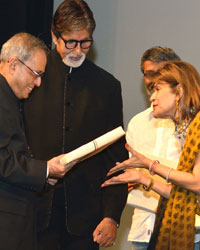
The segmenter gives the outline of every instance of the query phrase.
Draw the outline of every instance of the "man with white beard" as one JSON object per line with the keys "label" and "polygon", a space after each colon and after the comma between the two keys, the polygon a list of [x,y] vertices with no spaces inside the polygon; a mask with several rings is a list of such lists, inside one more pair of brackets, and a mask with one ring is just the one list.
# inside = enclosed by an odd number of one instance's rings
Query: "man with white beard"
{"label": "man with white beard", "polygon": [[[52,25],[52,38],[56,46],[48,56],[46,71],[42,83],[41,88],[33,92],[30,99],[25,104],[25,117],[27,136],[33,155],[39,159],[48,159],[55,155],[68,152],[123,124],[121,88],[120,82],[107,72],[88,60],[86,56],[93,42],[92,35],[95,28],[95,22],[92,12],[85,1],[79,0],[65,0],[58,8],[53,18]],[[40,195],[38,210],[38,225],[40,244],[40,249],[57,250],[94,250],[112,245],[116,239],[117,225],[119,224],[122,211],[126,203],[127,193],[127,185],[121,185],[103,190],[99,186],[104,182],[108,170],[114,166],[116,161],[122,161],[128,157],[124,146],[125,142],[124,137],[100,153],[78,164],[57,184],[56,188]]]}

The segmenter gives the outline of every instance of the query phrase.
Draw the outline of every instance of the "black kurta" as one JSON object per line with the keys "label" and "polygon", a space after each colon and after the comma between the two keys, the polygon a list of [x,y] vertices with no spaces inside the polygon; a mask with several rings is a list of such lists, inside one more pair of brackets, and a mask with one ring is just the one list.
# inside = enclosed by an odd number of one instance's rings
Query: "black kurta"
{"label": "black kurta", "polygon": [[[43,80],[40,88],[34,90],[30,98],[25,104],[25,115],[28,140],[33,154],[37,158],[46,160],[63,152],[68,152],[123,124],[122,111],[122,103],[120,82],[113,77],[113,76],[86,59],[80,67],[72,69],[72,71],[69,75],[69,68],[62,61],[55,48],[49,55],[45,76]],[[127,194],[127,185],[122,185],[101,189],[100,186],[106,178],[106,174],[110,168],[114,166],[116,161],[121,161],[129,157],[124,147],[125,140],[123,138],[99,154],[76,165],[64,178],[66,217],[67,229],[73,234],[91,233],[104,217],[110,217],[119,223],[121,214],[126,202]]]}

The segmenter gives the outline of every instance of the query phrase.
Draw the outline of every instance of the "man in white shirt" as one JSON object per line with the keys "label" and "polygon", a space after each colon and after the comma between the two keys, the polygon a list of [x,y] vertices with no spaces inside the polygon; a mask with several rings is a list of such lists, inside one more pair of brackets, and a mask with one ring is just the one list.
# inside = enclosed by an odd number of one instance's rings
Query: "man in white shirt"
{"label": "man in white shirt", "polygon": [[[181,151],[180,145],[174,134],[175,129],[174,124],[171,120],[167,119],[157,119],[153,117],[152,109],[151,107],[133,117],[129,123],[126,135],[127,143],[131,146],[136,150],[144,154],[149,154],[161,157],[165,159],[174,161],[178,163],[179,155]],[[132,242],[132,250],[146,250],[153,230],[155,219],[155,213],[148,212],[137,208],[135,208],[134,211],[131,228],[128,236],[128,240]],[[156,46],[145,51],[141,59],[141,70],[144,77],[144,81],[146,85],[147,91],[151,92],[151,86],[150,82],[147,77],[148,71],[156,71],[162,66],[165,61],[174,61],[181,60],[177,54],[170,48],[165,48]]]}
{"label": "man in white shirt", "polygon": [[[146,110],[133,117],[129,123],[127,132],[126,137],[128,144],[138,151],[144,154],[148,154],[158,156],[165,159],[177,162],[178,164],[179,155],[181,151],[181,148],[178,141],[174,135],[174,124],[172,120],[166,119],[157,119],[153,117],[152,109],[151,107]],[[155,213],[148,212],[137,208],[135,208],[134,213],[132,219],[132,224],[131,229],[129,233],[128,240],[133,242],[133,250],[146,249],[151,236],[153,229],[155,218]]]}

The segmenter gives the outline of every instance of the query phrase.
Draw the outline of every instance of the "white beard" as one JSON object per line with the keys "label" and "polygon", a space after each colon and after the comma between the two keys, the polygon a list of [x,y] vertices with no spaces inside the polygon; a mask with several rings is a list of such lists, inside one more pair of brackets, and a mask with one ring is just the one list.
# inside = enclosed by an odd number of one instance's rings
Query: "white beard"
{"label": "white beard", "polygon": [[[67,54],[63,59],[63,63],[70,67],[75,68],[79,67],[84,61],[86,57],[87,56],[83,53],[82,52],[80,56],[75,55],[72,51],[71,53]],[[78,61],[72,60],[71,57],[81,58]]]}

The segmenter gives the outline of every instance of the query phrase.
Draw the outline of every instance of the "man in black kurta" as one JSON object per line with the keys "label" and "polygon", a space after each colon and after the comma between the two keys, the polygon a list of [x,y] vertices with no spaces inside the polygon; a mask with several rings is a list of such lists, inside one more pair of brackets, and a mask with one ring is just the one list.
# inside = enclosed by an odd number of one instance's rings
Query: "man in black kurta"
{"label": "man in black kurta", "polygon": [[[67,1],[62,2],[55,14],[53,22],[53,38],[56,48],[50,52],[45,73],[41,87],[33,92],[30,98],[25,104],[25,115],[28,140],[34,156],[40,159],[46,160],[58,154],[68,152],[119,126],[123,126],[121,89],[120,82],[107,72],[83,57],[87,54],[92,43],[92,28],[86,25],[89,19],[95,28],[94,20],[90,9],[84,1],[75,0]],[[127,194],[127,186],[123,185],[103,189],[99,188],[104,181],[108,170],[114,166],[116,161],[122,161],[128,157],[124,145],[124,137],[100,153],[76,165],[64,178],[63,182],[58,183],[54,191],[41,195],[39,203],[39,230],[43,231],[40,238],[44,249],[62,249],[89,250],[98,249],[98,244],[105,247],[113,244],[116,237],[117,225],[120,221],[120,217],[126,202]],[[73,26],[72,22],[76,23],[76,14],[83,15],[86,20],[81,20],[82,24]],[[74,8],[72,3],[78,6],[72,16],[67,13]],[[78,8],[87,13],[87,19],[81,12],[77,14]],[[68,32],[68,26],[72,26],[72,31]],[[72,21],[66,20],[70,17]],[[48,230],[44,229],[49,225]],[[52,195],[53,202],[51,207]]]}

